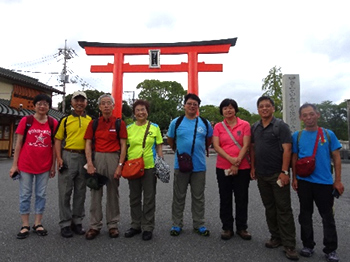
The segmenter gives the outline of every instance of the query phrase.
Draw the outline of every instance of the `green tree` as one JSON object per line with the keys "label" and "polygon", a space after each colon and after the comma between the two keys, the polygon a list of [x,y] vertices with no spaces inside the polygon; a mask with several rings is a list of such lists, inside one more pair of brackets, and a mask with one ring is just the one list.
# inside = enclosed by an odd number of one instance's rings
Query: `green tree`
{"label": "green tree", "polygon": [[[88,104],[85,110],[87,114],[93,117],[98,117],[99,115],[99,111],[97,102],[98,98],[105,93],[97,90],[86,90],[83,92],[85,92],[88,98]],[[70,95],[65,96],[65,111],[64,111],[67,115],[70,114],[71,114],[72,110],[71,104],[72,94],[68,94]],[[58,104],[58,108],[61,112],[62,106],[62,102],[59,102]]]}
{"label": "green tree", "polygon": [[211,122],[217,123],[222,121],[223,120],[223,116],[220,113],[219,108],[218,106],[210,105],[204,105],[199,108],[200,116],[201,116],[207,119]]}
{"label": "green tree", "polygon": [[131,106],[126,102],[128,101],[123,100],[122,109],[123,119],[126,118],[132,118],[133,114],[133,112]]}
{"label": "green tree", "polygon": [[[88,102],[87,106],[85,110],[87,114],[95,118],[100,116],[99,115],[98,98],[105,93],[101,91],[95,90],[87,90],[83,91],[85,92],[88,98]],[[123,119],[127,118],[132,116],[132,110],[125,100],[124,102],[123,100],[122,111],[123,115]],[[70,94],[65,97],[65,111],[66,115],[71,114],[72,110],[71,103],[72,94]],[[62,106],[62,102],[58,102],[58,108],[61,112]]]}
{"label": "green tree", "polygon": [[315,104],[320,112],[320,118],[318,122],[319,126],[332,130],[334,132],[338,139],[343,140],[347,140],[348,138],[347,112],[347,105],[345,101],[337,105],[331,101],[327,100],[319,104]]}
{"label": "green tree", "polygon": [[166,130],[170,124],[171,120],[180,115],[183,108],[183,100],[186,93],[181,84],[177,82],[173,81],[146,80],[138,84],[136,88],[141,90],[138,96],[141,99],[147,100],[150,104],[149,120],[158,124],[161,130]]}
{"label": "green tree", "polygon": [[262,85],[262,90],[266,92],[263,93],[264,96],[268,96],[272,98],[274,100],[275,104],[275,111],[278,112],[282,112],[283,107],[282,100],[282,78],[283,76],[280,67],[274,66],[274,67],[270,69],[268,76],[266,78],[262,79],[263,84]]}
{"label": "green tree", "polygon": [[250,123],[251,121],[251,117],[252,117],[251,113],[247,110],[241,107],[238,108],[239,110],[237,114],[237,116],[241,119],[246,121]]}

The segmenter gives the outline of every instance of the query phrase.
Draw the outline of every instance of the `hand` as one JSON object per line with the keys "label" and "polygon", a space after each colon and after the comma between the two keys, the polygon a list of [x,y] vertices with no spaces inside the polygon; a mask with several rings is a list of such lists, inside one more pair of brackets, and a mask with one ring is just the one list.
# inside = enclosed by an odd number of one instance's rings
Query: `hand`
{"label": "hand", "polygon": [[296,178],[293,178],[292,185],[293,189],[297,192],[298,186],[298,182]]}
{"label": "hand", "polygon": [[10,172],[9,170],[9,175],[12,179],[13,174],[17,171],[18,173],[18,167],[17,166],[13,167],[15,166],[11,167]]}
{"label": "hand", "polygon": [[241,163],[242,159],[238,157],[236,159],[236,164],[235,164],[238,168]]}
{"label": "hand", "polygon": [[63,165],[63,159],[61,158],[57,158],[57,170],[59,170]]}
{"label": "hand", "polygon": [[284,174],[285,173],[281,173],[278,178],[279,179],[281,180],[282,186],[285,186],[289,184],[290,182],[290,178],[289,176]]}
{"label": "hand", "polygon": [[88,164],[87,167],[87,173],[91,175],[93,175],[95,173],[96,169],[93,164]]}
{"label": "hand", "polygon": [[240,159],[238,158],[233,157],[229,157],[229,163],[230,161],[231,165],[238,166],[240,165]]}
{"label": "hand", "polygon": [[252,167],[250,172],[250,176],[252,180],[256,180],[257,179],[256,176],[255,172],[255,168]]}
{"label": "hand", "polygon": [[55,169],[55,165],[53,165],[49,172],[50,172],[49,175],[50,179],[51,178],[55,177],[55,173],[56,173]]}
{"label": "hand", "polygon": [[116,179],[120,179],[121,175],[122,167],[124,166],[119,165],[118,166],[114,174],[114,178]]}
{"label": "hand", "polygon": [[230,174],[235,175],[239,174],[238,173],[238,167],[234,165],[233,164],[230,168]]}
{"label": "hand", "polygon": [[344,191],[344,187],[342,183],[340,181],[338,182],[337,180],[335,183],[334,181],[333,188],[337,189],[340,195],[342,195]]}

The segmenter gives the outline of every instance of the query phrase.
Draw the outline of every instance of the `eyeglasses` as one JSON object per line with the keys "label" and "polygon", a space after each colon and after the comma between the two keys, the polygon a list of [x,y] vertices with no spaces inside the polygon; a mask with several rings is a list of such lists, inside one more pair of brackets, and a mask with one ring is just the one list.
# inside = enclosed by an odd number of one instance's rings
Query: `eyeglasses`
{"label": "eyeglasses", "polygon": [[49,106],[49,103],[45,102],[38,102],[37,101],[36,106],[40,106],[38,107],[42,106],[47,107]]}
{"label": "eyeglasses", "polygon": [[113,104],[111,103],[113,102],[109,101],[104,102],[104,101],[100,103],[102,106],[107,105],[109,106]]}
{"label": "eyeglasses", "polygon": [[266,104],[264,105],[260,105],[259,104],[258,109],[262,109],[267,108],[268,109],[272,107],[272,105],[270,104]]}
{"label": "eyeglasses", "polygon": [[186,105],[191,106],[197,107],[198,105],[198,103],[193,103],[187,102]]}

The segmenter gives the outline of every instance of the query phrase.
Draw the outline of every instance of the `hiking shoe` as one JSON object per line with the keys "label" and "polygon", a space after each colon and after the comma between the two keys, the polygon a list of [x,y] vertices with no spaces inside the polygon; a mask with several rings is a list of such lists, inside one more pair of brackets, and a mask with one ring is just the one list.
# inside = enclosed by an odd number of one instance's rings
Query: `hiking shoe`
{"label": "hiking shoe", "polygon": [[67,238],[73,237],[73,234],[70,226],[66,226],[66,227],[61,228],[61,236]]}
{"label": "hiking shoe", "polygon": [[226,240],[232,239],[231,238],[234,234],[235,233],[231,230],[223,230],[221,233],[221,239]]}
{"label": "hiking shoe", "polygon": [[304,257],[311,257],[313,255],[314,251],[313,249],[307,247],[303,247],[300,251],[300,255]]}
{"label": "hiking shoe", "polygon": [[144,241],[147,241],[152,239],[152,232],[150,231],[143,231],[142,238]]}
{"label": "hiking shoe", "polygon": [[237,234],[238,235],[243,239],[246,240],[251,240],[252,238],[251,234],[247,231],[245,230],[239,230],[236,232]]}
{"label": "hiking shoe", "polygon": [[210,231],[204,226],[201,227],[197,229],[194,229],[195,232],[203,236],[208,236],[210,235]]}
{"label": "hiking shoe", "polygon": [[82,224],[73,224],[72,222],[71,226],[71,230],[76,234],[79,235],[84,235],[86,233],[84,227],[83,229]]}
{"label": "hiking shoe", "polygon": [[124,235],[126,238],[130,238],[136,235],[141,233],[142,232],[141,229],[137,229],[131,228],[130,229],[126,231]]}
{"label": "hiking shoe", "polygon": [[265,247],[270,248],[276,248],[282,245],[282,243],[281,239],[277,238],[271,238],[270,240],[265,243]]}
{"label": "hiking shoe", "polygon": [[338,262],[339,260],[338,255],[337,257],[336,251],[334,251],[328,254],[325,254],[326,260],[329,262]]}
{"label": "hiking shoe", "polygon": [[170,235],[173,236],[178,236],[181,232],[182,229],[179,227],[173,226],[170,231]]}
{"label": "hiking shoe", "polygon": [[295,249],[294,247],[284,247],[284,251],[287,258],[291,260],[299,260],[299,258],[298,254]]}

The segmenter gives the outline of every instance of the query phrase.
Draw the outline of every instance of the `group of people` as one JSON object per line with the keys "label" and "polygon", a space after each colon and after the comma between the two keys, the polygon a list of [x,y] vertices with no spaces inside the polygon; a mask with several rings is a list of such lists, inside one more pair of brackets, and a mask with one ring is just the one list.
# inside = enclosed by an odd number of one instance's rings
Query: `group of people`
{"label": "group of people", "polygon": [[[188,185],[191,191],[191,207],[194,232],[207,237],[211,233],[205,225],[206,152],[211,144],[217,153],[216,174],[220,197],[220,217],[222,224],[221,238],[228,241],[235,233],[245,240],[250,240],[252,236],[248,231],[248,200],[250,179],[257,180],[271,238],[264,244],[268,248],[276,248],[283,245],[286,257],[292,260],[297,260],[295,224],[291,204],[290,184],[298,194],[300,205],[299,222],[301,226],[301,238],[303,246],[299,253],[307,258],[313,255],[315,245],[312,222],[314,201],[322,218],[324,233],[324,251],[327,261],[339,261],[337,254],[337,235],[333,211],[334,190],[341,195],[344,191],[341,176],[340,143],[332,131],[318,127],[319,112],[313,104],[306,103],[299,108],[299,116],[306,128],[292,134],[287,124],[273,116],[275,103],[270,97],[262,96],[257,100],[257,107],[261,120],[251,126],[248,122],[237,117],[239,110],[237,102],[232,99],[224,99],[218,108],[224,119],[213,127],[208,120],[198,116],[201,101],[197,95],[189,93],[184,98],[184,115],[174,119],[170,124],[167,135],[169,145],[174,149],[175,155],[174,167],[171,236],[179,236],[184,225],[183,216]],[[115,102],[111,95],[105,93],[97,101],[102,115],[93,121],[85,112],[88,100],[85,92],[77,91],[72,96],[71,104],[73,108],[72,114],[62,119],[59,124],[47,115],[52,102],[48,96],[41,94],[34,98],[35,114],[29,126],[27,116],[21,120],[16,131],[17,137],[13,163],[9,176],[14,177],[20,172],[20,212],[23,224],[16,238],[23,239],[30,234],[29,218],[33,181],[35,185],[35,219],[33,230],[42,237],[48,233],[41,222],[46,200],[46,188],[49,177],[55,176],[55,165],[58,171],[59,212],[61,235],[66,238],[85,234],[86,239],[92,240],[99,234],[103,224],[102,201],[103,189],[91,190],[90,227],[86,233],[82,225],[85,214],[86,177],[99,174],[108,178],[106,185],[106,220],[110,238],[119,237],[118,225],[120,217],[118,188],[124,161],[142,156],[145,164],[145,171],[142,177],[128,181],[131,219],[131,227],[123,235],[128,238],[142,233],[142,240],[151,240],[155,224],[156,190],[155,157],[163,157],[162,147],[163,139],[158,125],[148,120],[150,104],[144,100],[137,100],[133,105],[135,122],[127,126],[112,114]],[[316,155],[316,167],[309,177],[299,176],[295,167],[298,159],[312,155],[315,141],[318,145]],[[334,182],[330,166],[333,160],[334,166]],[[235,204],[233,208],[233,194]]]}

